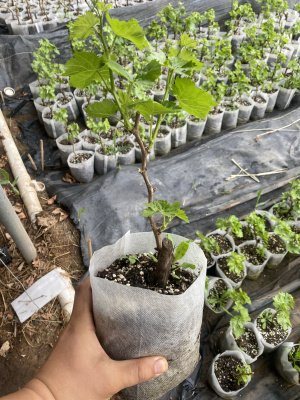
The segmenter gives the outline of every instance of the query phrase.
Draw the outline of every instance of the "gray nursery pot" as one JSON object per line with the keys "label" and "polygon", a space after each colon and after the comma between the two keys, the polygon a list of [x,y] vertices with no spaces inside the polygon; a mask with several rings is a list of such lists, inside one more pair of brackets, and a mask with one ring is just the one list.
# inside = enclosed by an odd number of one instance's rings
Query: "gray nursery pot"
{"label": "gray nursery pot", "polygon": [[226,102],[224,102],[224,113],[222,123],[222,129],[233,129],[237,126],[239,111],[239,109],[233,110],[226,110]]}
{"label": "gray nursery pot", "polygon": [[98,150],[102,147],[99,145],[97,145],[95,152],[94,164],[95,170],[98,175],[103,175],[116,168],[117,164],[117,157],[114,155],[105,155],[98,152]]}
{"label": "gray nursery pot", "polygon": [[274,90],[275,89],[277,90],[273,93],[263,92],[267,94],[269,99],[268,100],[267,109],[266,107],[266,112],[273,112],[277,99],[279,92],[279,88],[278,86],[274,86]]}
{"label": "gray nursery pot", "polygon": [[[225,313],[225,311],[221,310],[222,311],[217,311],[213,308],[212,307],[207,300],[208,297],[210,293],[210,291],[214,286],[217,281],[220,280],[224,282],[228,288],[228,289],[232,290],[232,287],[228,279],[219,278],[219,277],[208,276],[209,281],[208,282],[208,286],[206,291],[204,294],[204,302],[206,307],[207,307],[216,314],[220,314],[220,315]],[[233,300],[230,298],[229,298],[225,307],[228,311],[233,304]]]}
{"label": "gray nursery pot", "polygon": [[289,107],[290,104],[295,93],[296,89],[287,89],[281,86],[280,85],[279,92],[276,102],[276,106],[279,110],[283,110]]}
{"label": "gray nursery pot", "polygon": [[[232,287],[236,289],[240,287],[241,287],[242,283],[245,278],[247,274],[247,270],[245,265],[243,263],[244,267],[244,275],[242,279],[240,281],[236,282],[235,282],[228,277],[219,266],[219,262],[220,258],[217,260],[216,261],[216,274],[220,277],[229,281]],[[224,257],[223,255],[222,259]],[[228,258],[230,257],[225,257]]]}
{"label": "gray nursery pot", "polygon": [[56,27],[57,25],[57,20],[55,16],[55,15],[50,13],[49,16],[52,19],[49,21],[48,22],[46,18],[42,19],[43,30],[45,31],[50,30]]}
{"label": "gray nursery pot", "polygon": [[[263,118],[265,114],[268,103],[268,95],[265,93],[259,90],[256,95],[256,93],[255,91],[252,95],[253,102],[254,101],[254,106],[250,118],[253,120],[258,120]],[[253,97],[257,96],[260,97],[266,101],[264,103],[260,103],[256,101],[255,101]]]}
{"label": "gray nursery pot", "polygon": [[[160,90],[156,89],[152,89],[151,92],[153,96],[155,102],[156,101],[162,101],[164,97],[165,90],[163,89]],[[165,85],[166,85],[166,83],[163,79],[162,81],[161,79],[160,84]]]}
{"label": "gray nursery pot", "polygon": [[[135,149],[134,143],[131,139],[127,139],[130,144],[132,144],[132,147],[128,153],[124,154],[123,154],[120,152],[118,152],[118,161],[119,165],[130,165],[135,163],[135,154],[136,150]],[[118,141],[117,142],[118,144]]]}
{"label": "gray nursery pot", "polygon": [[41,124],[43,124],[42,111],[48,106],[44,106],[40,97],[38,97],[38,98],[34,100],[34,104],[37,112],[38,118]]}
{"label": "gray nursery pot", "polygon": [[[246,260],[244,263],[247,269],[247,274],[246,278],[250,280],[257,280],[260,275],[263,271],[268,261],[269,257],[265,251],[264,253],[266,258],[264,262],[263,263],[259,265],[255,265],[250,262]],[[243,254],[241,250],[245,246],[249,245],[253,245],[253,247],[256,243],[256,241],[254,240],[248,240],[244,242],[241,245],[237,246],[237,250],[238,254]]]}
{"label": "gray nursery pot", "polygon": [[217,394],[221,397],[225,399],[231,399],[231,398],[236,396],[248,385],[249,381],[246,383],[244,387],[236,391],[228,392],[224,391],[220,385],[214,371],[215,363],[220,357],[227,356],[231,356],[244,363],[245,363],[245,360],[241,352],[233,350],[229,350],[217,355],[213,360],[212,363],[209,368],[208,373],[208,381],[210,385]]}
{"label": "gray nursery pot", "polygon": [[243,356],[247,364],[251,364],[256,361],[258,357],[262,354],[263,354],[264,348],[264,347],[261,340],[262,339],[260,334],[256,327],[253,323],[249,322],[245,322],[244,327],[251,330],[255,335],[258,346],[258,350],[257,355],[253,358],[238,347],[238,345],[232,331],[232,327],[230,325],[222,337],[220,338],[219,342],[220,350],[222,351],[231,350],[240,351]]}
{"label": "gray nursery pot", "polygon": [[217,114],[208,114],[207,117],[206,124],[204,130],[204,134],[208,134],[206,135],[218,133],[221,131],[223,117],[224,115],[224,110],[222,109],[218,109],[222,111],[221,112]]}
{"label": "gray nursery pot", "polygon": [[[115,360],[122,360],[133,359],[147,356],[162,355],[168,360],[169,368],[165,374],[159,377],[123,390],[119,394],[122,399],[131,400],[155,400],[171,389],[175,387],[191,374],[198,363],[199,357],[200,331],[202,322],[206,269],[206,260],[202,251],[196,244],[191,242],[187,253],[181,261],[193,263],[197,268],[190,272],[198,276],[195,281],[182,295],[164,295],[157,292],[131,286],[126,286],[107,280],[96,277],[98,272],[104,270],[122,255],[127,254],[147,253],[155,251],[156,243],[152,232],[131,234],[129,232],[113,245],[105,247],[95,252],[90,262],[90,271],[93,301],[93,312],[97,335],[102,346],[109,356]],[[172,235],[176,246],[187,239],[177,235]]]}
{"label": "gray nursery pot", "polygon": [[[261,340],[264,347],[264,351],[265,353],[269,353],[273,351],[279,347],[283,342],[280,343],[276,345],[271,344],[265,341],[263,337],[261,337]],[[289,337],[292,330],[292,327],[288,327],[285,339],[283,340],[285,340]],[[261,335],[261,331],[257,324],[257,317],[254,321],[254,323]],[[276,312],[276,310],[271,308],[267,308],[266,310],[272,312],[270,313],[275,314]]]}
{"label": "gray nursery pot", "polygon": [[229,257],[231,256],[231,252],[235,251],[236,246],[235,245],[234,241],[231,235],[227,234],[226,233],[226,232],[220,229],[217,229],[207,234],[206,236],[209,237],[214,234],[217,234],[223,236],[227,239],[228,239],[232,247],[232,248],[228,253],[218,254],[220,255],[215,255],[211,253],[211,256],[216,262],[219,258],[224,257]]}
{"label": "gray nursery pot", "polygon": [[75,164],[71,162],[72,158],[76,155],[73,152],[68,156],[67,163],[70,169],[71,175],[75,178],[77,182],[86,183],[90,182],[93,178],[94,174],[94,152],[92,151],[83,150],[79,150],[75,153],[80,154],[85,154],[87,153],[92,155],[89,159],[84,161],[81,163]]}
{"label": "gray nursery pot", "polygon": [[[79,111],[83,114],[84,114],[83,111],[82,106],[88,102],[86,96],[81,96],[77,95],[83,90],[76,88],[73,94],[77,104]],[[91,99],[92,100],[94,99],[94,95]],[[86,119],[86,114],[85,117]]]}
{"label": "gray nursery pot", "polygon": [[[270,252],[266,247],[266,253],[269,257],[268,262],[266,266],[267,269],[275,269],[281,263],[288,252],[287,250],[283,253],[278,254]],[[283,243],[284,243],[283,239],[281,239]],[[270,236],[273,234],[269,235]],[[274,233],[273,235],[275,235]]]}
{"label": "gray nursery pot", "polygon": [[24,21],[20,21],[20,25],[17,20],[11,22],[11,27],[13,35],[18,35],[22,36],[25,35],[29,35],[29,33],[28,24]]}
{"label": "gray nursery pot", "polygon": [[159,130],[160,131],[166,132],[166,135],[160,138],[161,137],[157,137],[154,144],[155,154],[161,156],[167,154],[171,149],[171,131],[169,127],[165,126],[161,126]]}
{"label": "gray nursery pot", "polygon": [[171,127],[167,125],[170,128],[171,132],[171,146],[172,148],[176,148],[186,143],[187,137],[187,123],[185,122],[183,126],[176,128],[171,128]]}
{"label": "gray nursery pot", "polygon": [[[82,145],[82,150],[95,151],[97,146],[98,146],[99,136],[87,129],[86,129],[79,134],[79,138],[81,139]],[[98,141],[95,143],[90,143],[85,140],[84,137],[87,137],[85,136],[91,137],[96,139]]]}
{"label": "gray nursery pot", "polygon": [[57,97],[57,105],[59,108],[63,108],[67,111],[68,115],[68,122],[71,122],[76,121],[79,115],[79,110],[77,104],[73,95],[71,92],[65,92],[66,96],[71,96],[71,97],[70,101],[66,104],[62,104],[59,102],[62,97],[63,99],[63,95],[62,93],[58,93],[56,97]]}
{"label": "gray nursery pot", "polygon": [[253,99],[245,94],[244,93],[241,97],[242,101],[243,100],[250,104],[248,105],[246,105],[239,103],[238,123],[238,125],[242,125],[248,122],[250,118],[254,106],[254,102]]}
{"label": "gray nursery pot", "polygon": [[31,83],[29,83],[29,87],[31,91],[33,99],[37,99],[39,96],[39,90],[38,92],[39,86],[39,82],[40,81],[36,80]]}
{"label": "gray nursery pot", "polygon": [[205,127],[206,121],[206,117],[205,120],[202,120],[198,122],[187,119],[187,140],[190,141],[196,140],[201,138]]}
{"label": "gray nursery pot", "polygon": [[[68,137],[67,133],[64,134],[60,136],[56,139],[56,143],[58,147],[60,153],[61,159],[63,165],[68,165],[67,161],[69,154],[71,154],[73,151],[73,147],[72,145],[61,145],[63,144],[59,143]],[[80,139],[79,138],[79,142],[77,142],[74,146],[75,146],[75,150],[76,152],[82,149],[82,143]]]}
{"label": "gray nursery pot", "polygon": [[68,80],[66,81],[68,82],[60,84],[56,82],[55,85],[55,94],[57,95],[62,93],[63,90],[66,94],[69,93],[73,94],[72,93],[71,89],[69,85],[69,78],[65,77],[64,76],[64,80]]}
{"label": "gray nursery pot", "polygon": [[43,27],[43,23],[42,22],[37,20],[35,18],[33,23],[29,23],[27,24],[28,28],[29,35],[33,35],[37,33],[43,32],[44,31]]}
{"label": "gray nursery pot", "polygon": [[241,44],[246,38],[246,34],[244,32],[240,32],[242,33],[238,35],[232,35],[231,43],[232,47],[232,52],[235,53],[236,53]]}
{"label": "gray nursery pot", "polygon": [[[136,141],[135,144],[135,158],[137,163],[141,163],[142,161],[142,153],[140,147],[138,147]],[[152,146],[152,148],[150,152],[147,157],[147,160],[148,162],[154,160],[155,158],[155,153],[154,146]]]}
{"label": "gray nursery pot", "polygon": [[[46,115],[51,112],[51,111],[50,107],[47,107],[43,109],[42,114],[42,118],[45,129],[49,137],[56,138],[57,138],[65,133],[65,128],[64,124],[59,121],[55,121],[55,119],[54,118],[50,119],[45,117],[45,115]],[[54,111],[55,113],[55,108]]]}
{"label": "gray nursery pot", "polygon": [[288,358],[288,354],[296,343],[292,342],[285,342],[279,346],[274,353],[274,364],[277,371],[286,382],[292,385],[300,385],[299,377],[299,373],[292,365]]}

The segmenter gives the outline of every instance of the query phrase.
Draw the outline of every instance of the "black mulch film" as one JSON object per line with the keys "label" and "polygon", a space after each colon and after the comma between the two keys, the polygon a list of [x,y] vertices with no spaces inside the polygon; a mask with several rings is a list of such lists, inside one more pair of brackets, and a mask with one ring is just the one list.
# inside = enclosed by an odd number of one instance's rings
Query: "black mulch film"
{"label": "black mulch film", "polygon": [[[170,202],[180,201],[190,220],[189,225],[176,219],[171,225],[170,232],[194,239],[198,230],[205,234],[214,229],[217,218],[234,214],[241,218],[251,212],[256,202],[257,191],[264,189],[261,201],[269,199],[269,206],[279,199],[281,192],[288,188],[288,182],[300,172],[300,110],[298,104],[293,104],[287,111],[275,111],[262,120],[192,142],[173,150],[166,156],[158,158],[148,164],[148,172],[152,185],[157,188],[155,199],[166,199]],[[91,238],[93,251],[115,242],[127,232],[150,231],[148,220],[142,217],[143,203],[148,200],[144,183],[137,171],[139,165],[125,166],[101,177],[96,176],[90,184],[71,184],[61,181],[68,169],[61,167],[58,150],[54,141],[48,137],[36,116],[28,85],[36,77],[31,70],[32,55],[40,39],[45,37],[57,45],[61,53],[60,62],[64,62],[71,56],[67,29],[63,27],[32,36],[9,36],[5,26],[0,25],[0,90],[9,85],[18,91],[14,99],[5,98],[6,107],[16,111],[16,115],[31,114],[35,116],[19,124],[22,132],[21,140],[31,147],[30,153],[39,167],[40,157],[39,151],[40,139],[44,140],[45,160],[45,172],[35,172],[25,155],[24,161],[30,173],[35,174],[36,179],[44,182],[50,196],[57,195],[57,201],[68,209],[77,227],[81,232],[81,245],[84,262],[88,268],[89,261],[86,240]],[[300,341],[300,259],[293,256],[288,256],[276,270],[265,270],[257,281],[244,281],[243,288],[251,297],[250,316],[254,319],[266,306],[271,306],[272,298],[279,290],[291,293],[295,300],[295,308],[292,314],[293,329],[289,341]],[[179,386],[163,396],[160,400],[210,400],[219,398],[207,383],[207,370],[213,358],[218,352],[218,338],[228,323],[228,316],[219,317],[205,308],[203,318],[200,353],[201,359],[194,373]],[[254,373],[253,379],[239,396],[247,400],[300,400],[300,390],[298,386],[288,386],[273,369],[272,353],[263,355],[251,366]],[[123,9],[112,10],[110,14],[120,19],[137,18],[144,27],[168,3],[176,5],[178,1],[157,0],[153,2]],[[218,21],[226,20],[231,7],[231,1],[184,1],[187,11],[203,11],[214,7]],[[258,183],[247,177],[225,180],[240,171],[232,158],[250,173],[263,173],[284,169],[280,174],[260,176]],[[255,138],[258,134],[273,130],[279,130],[262,137],[256,143]],[[78,212],[85,207],[86,211],[78,221]],[[257,2],[253,9],[257,10]]]}

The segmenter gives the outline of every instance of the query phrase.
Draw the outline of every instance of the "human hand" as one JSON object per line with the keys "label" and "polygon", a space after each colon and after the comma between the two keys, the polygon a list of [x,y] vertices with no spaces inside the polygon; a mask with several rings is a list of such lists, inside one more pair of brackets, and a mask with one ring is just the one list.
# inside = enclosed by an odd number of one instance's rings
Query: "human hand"
{"label": "human hand", "polygon": [[[55,347],[44,365],[35,378],[26,385],[22,392],[29,394],[28,399],[35,400],[41,399],[46,400],[106,400],[122,389],[156,377],[166,372],[168,368],[167,362],[164,357],[156,356],[124,361],[114,361],[107,355],[101,346],[96,335],[92,311],[92,295],[89,277],[77,287],[73,312],[69,323],[61,335]],[[25,395],[21,397],[10,397],[5,398],[8,400],[27,399]]]}

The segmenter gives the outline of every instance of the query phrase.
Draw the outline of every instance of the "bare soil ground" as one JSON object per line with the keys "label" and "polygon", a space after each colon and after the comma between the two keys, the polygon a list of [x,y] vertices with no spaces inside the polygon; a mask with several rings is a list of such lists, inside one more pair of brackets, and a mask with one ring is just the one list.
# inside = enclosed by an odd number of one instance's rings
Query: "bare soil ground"
{"label": "bare soil ground", "polygon": [[[11,306],[11,302],[19,296],[23,291],[21,286],[7,269],[1,263],[0,268],[0,348],[6,341],[10,345],[5,357],[0,355],[0,396],[14,392],[20,388],[33,377],[46,358],[66,323],[64,320],[60,305],[57,298],[50,302],[21,325]],[[80,247],[80,234],[74,226],[67,213],[55,202],[55,198],[49,199],[47,193],[43,192],[38,195],[43,209],[37,220],[36,224],[31,223],[21,199],[18,195],[14,194],[8,185],[3,186],[9,199],[37,250],[38,257],[31,265],[27,265],[15,244],[1,223],[0,226],[0,248],[7,245],[13,260],[8,266],[13,273],[22,283],[26,289],[43,276],[55,268],[60,267],[68,272],[74,283],[83,275],[86,270],[82,262]],[[11,172],[0,140],[0,167],[9,172],[12,181]],[[16,120],[7,121],[13,136],[18,138],[20,134]],[[16,142],[21,155],[28,149],[16,138]]]}

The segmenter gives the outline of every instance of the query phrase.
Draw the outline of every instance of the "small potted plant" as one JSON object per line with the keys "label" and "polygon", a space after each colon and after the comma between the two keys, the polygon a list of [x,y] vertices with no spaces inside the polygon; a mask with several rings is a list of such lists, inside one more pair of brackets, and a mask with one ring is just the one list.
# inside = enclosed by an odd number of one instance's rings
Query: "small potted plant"
{"label": "small potted plant", "polygon": [[272,218],[270,223],[274,226],[276,223],[276,219],[284,220],[291,224],[297,221],[300,214],[300,180],[296,177],[291,181],[291,185],[289,190],[281,194],[281,201],[273,206],[269,212],[276,218],[272,223]]}
{"label": "small potted plant", "polygon": [[205,293],[205,305],[212,311],[216,314],[222,314],[228,310],[233,305],[233,301],[231,295],[232,291],[232,287],[229,280],[221,278],[209,276],[208,277],[207,289]]}
{"label": "small potted plant", "polygon": [[275,351],[274,357],[274,361],[275,367],[277,371],[286,382],[292,385],[300,385],[299,372],[300,374],[300,343],[289,342],[285,342],[279,346]]}
{"label": "small potted plant", "polygon": [[198,230],[196,233],[200,240],[198,239],[195,240],[195,243],[199,244],[207,260],[207,269],[208,269],[214,266],[215,262],[215,259],[210,255],[213,253],[219,254],[220,250],[218,242],[212,237],[203,236]]}
{"label": "small potted plant", "polygon": [[187,121],[186,123],[187,114],[182,111],[179,112],[170,114],[166,116],[166,124],[171,130],[171,146],[174,148],[178,147],[186,143],[187,137]]}
{"label": "small potted plant", "polygon": [[239,288],[246,276],[247,272],[246,267],[244,263],[246,260],[245,256],[239,255],[235,252],[232,252],[230,257],[222,257],[217,260],[216,269],[217,274],[222,278],[227,278],[230,282],[233,288]]}
{"label": "small potted plant", "polygon": [[268,308],[261,312],[254,322],[256,326],[262,337],[262,342],[264,346],[264,351],[268,353],[274,350],[278,347],[287,339],[291,332],[290,311],[294,306],[294,300],[291,294],[282,292],[280,292],[275,296],[273,298],[273,303],[274,309]]}

